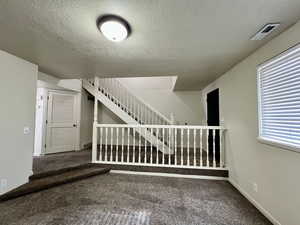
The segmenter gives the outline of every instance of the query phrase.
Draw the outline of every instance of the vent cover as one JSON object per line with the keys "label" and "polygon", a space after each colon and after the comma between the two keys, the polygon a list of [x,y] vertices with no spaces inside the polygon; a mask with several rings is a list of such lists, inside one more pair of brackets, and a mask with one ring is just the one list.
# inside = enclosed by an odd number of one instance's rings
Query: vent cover
{"label": "vent cover", "polygon": [[261,40],[271,33],[273,31],[281,24],[279,23],[271,23],[267,24],[257,33],[250,39],[252,40]]}

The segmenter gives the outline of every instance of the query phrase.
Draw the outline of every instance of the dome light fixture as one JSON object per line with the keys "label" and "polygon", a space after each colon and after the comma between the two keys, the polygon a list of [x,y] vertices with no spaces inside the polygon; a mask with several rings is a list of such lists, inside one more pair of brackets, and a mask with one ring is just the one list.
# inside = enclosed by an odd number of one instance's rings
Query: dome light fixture
{"label": "dome light fixture", "polygon": [[120,17],[115,15],[105,15],[98,18],[97,23],[98,28],[103,35],[109,40],[115,42],[120,42],[126,39],[130,35],[131,31],[130,25],[129,25],[127,21]]}

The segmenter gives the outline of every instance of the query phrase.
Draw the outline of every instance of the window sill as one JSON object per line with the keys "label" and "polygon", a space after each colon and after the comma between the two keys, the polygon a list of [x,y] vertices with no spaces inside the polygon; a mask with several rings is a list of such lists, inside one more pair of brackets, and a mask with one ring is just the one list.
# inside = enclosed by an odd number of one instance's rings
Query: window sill
{"label": "window sill", "polygon": [[258,137],[257,139],[260,143],[269,145],[280,148],[286,150],[292,151],[295,152],[300,153],[300,147],[295,147],[297,146],[281,143],[268,139],[262,137]]}

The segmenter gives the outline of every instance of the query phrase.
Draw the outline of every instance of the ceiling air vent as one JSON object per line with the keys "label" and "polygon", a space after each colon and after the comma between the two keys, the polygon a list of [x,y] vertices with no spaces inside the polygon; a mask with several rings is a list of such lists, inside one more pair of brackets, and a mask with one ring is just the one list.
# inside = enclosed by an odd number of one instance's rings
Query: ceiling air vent
{"label": "ceiling air vent", "polygon": [[257,33],[250,39],[252,40],[261,40],[271,33],[273,31],[281,24],[279,23],[271,23],[267,24]]}

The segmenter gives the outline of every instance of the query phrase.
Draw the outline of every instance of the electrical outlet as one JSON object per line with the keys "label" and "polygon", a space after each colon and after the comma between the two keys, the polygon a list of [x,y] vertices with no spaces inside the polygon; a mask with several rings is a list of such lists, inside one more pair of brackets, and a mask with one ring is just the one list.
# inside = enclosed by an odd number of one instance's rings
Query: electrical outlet
{"label": "electrical outlet", "polygon": [[1,179],[0,182],[0,189],[5,189],[7,186],[7,179]]}
{"label": "electrical outlet", "polygon": [[253,188],[254,192],[258,192],[258,187],[257,183],[253,183]]}
{"label": "electrical outlet", "polygon": [[23,131],[24,135],[26,135],[30,134],[31,130],[30,131],[30,127],[24,127]]}

